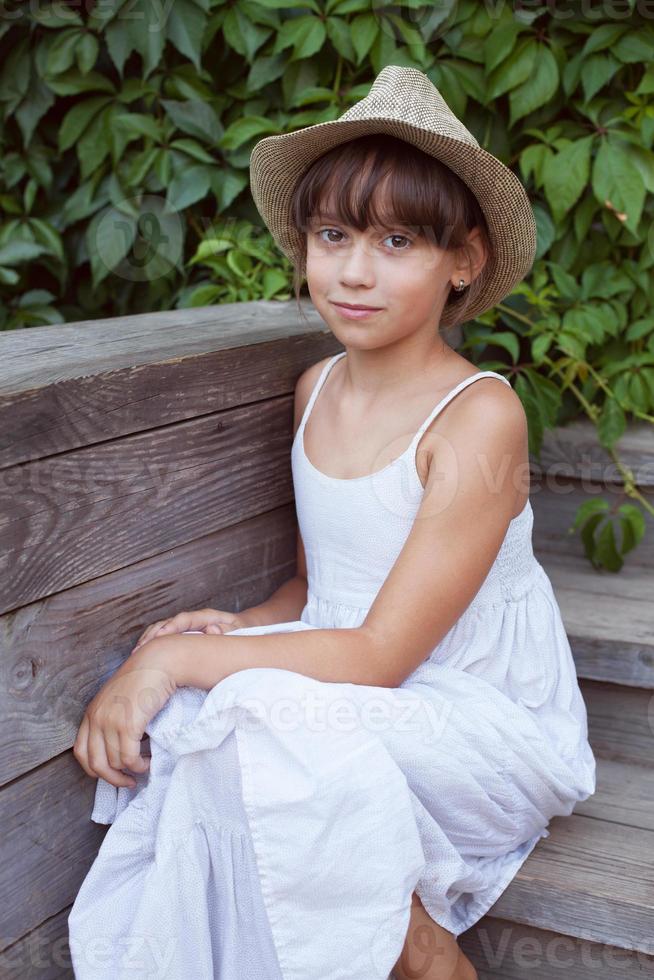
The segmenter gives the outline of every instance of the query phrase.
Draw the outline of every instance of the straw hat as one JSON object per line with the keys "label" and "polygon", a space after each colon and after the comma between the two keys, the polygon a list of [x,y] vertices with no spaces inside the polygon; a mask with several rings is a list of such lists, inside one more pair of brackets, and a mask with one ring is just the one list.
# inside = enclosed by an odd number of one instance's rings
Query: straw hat
{"label": "straw hat", "polygon": [[[309,126],[289,133],[265,137],[254,145],[250,159],[250,187],[255,204],[279,248],[298,267],[301,255],[302,235],[290,222],[289,206],[295,183],[314,160],[335,146],[366,134],[386,133],[407,141],[445,164],[463,180],[475,195],[487,222],[496,257],[488,260],[479,276],[479,295],[466,312],[466,319],[472,319],[501,301],[526,274],[532,266],[536,248],[536,228],[531,206],[524,188],[516,175],[497,158],[479,146],[478,142],[450,109],[437,89],[425,74],[414,68],[391,65],[383,68],[374,81],[368,95],[334,120]],[[456,305],[447,300],[441,318],[441,326],[449,326],[457,317]]]}

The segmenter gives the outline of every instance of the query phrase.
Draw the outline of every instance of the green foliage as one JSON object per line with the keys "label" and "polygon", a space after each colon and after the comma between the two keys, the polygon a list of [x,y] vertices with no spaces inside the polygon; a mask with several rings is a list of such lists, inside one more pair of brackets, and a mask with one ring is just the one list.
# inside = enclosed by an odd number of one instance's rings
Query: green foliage
{"label": "green foliage", "polygon": [[[653,512],[614,449],[629,419],[654,420],[654,244],[652,196],[654,189],[654,22],[632,1],[631,16],[612,16],[611,6],[593,16],[558,16],[557,7],[444,2],[364,0],[180,0],[158,4],[142,0],[107,0],[102,5],[6,3],[0,36],[0,329],[222,302],[291,298],[292,269],[263,226],[249,194],[249,155],[260,137],[333,119],[367,93],[373,77],[387,64],[416,66],[427,74],[484,147],[516,169],[532,200],[538,231],[538,253],[531,273],[503,303],[464,327],[464,346],[479,366],[507,371],[528,415],[531,452],[539,453],[544,431],[583,413],[596,424],[599,440],[623,472],[626,495]],[[614,571],[642,536],[642,511],[631,503],[610,514],[603,508],[581,507],[576,519],[590,560]]]}

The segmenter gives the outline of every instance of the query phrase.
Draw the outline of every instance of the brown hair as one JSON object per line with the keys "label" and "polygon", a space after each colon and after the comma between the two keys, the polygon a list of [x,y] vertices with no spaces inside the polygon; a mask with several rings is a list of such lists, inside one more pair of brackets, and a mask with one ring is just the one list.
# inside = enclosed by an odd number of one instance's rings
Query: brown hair
{"label": "brown hair", "polygon": [[[317,158],[297,181],[290,204],[290,218],[299,232],[304,232],[301,264],[294,269],[294,290],[297,304],[302,314],[299,301],[300,289],[306,273],[306,234],[311,216],[328,201],[342,223],[361,231],[369,227],[388,226],[395,222],[411,227],[418,235],[449,251],[466,247],[467,234],[475,226],[479,227],[490,260],[492,247],[485,218],[475,195],[459,177],[443,163],[410,143],[389,134],[377,133],[362,136],[338,145]],[[461,292],[451,291],[445,306],[459,306],[455,326],[465,321],[467,308],[479,292],[482,275],[478,277]],[[374,199],[377,186],[383,179],[389,195],[382,213]],[[367,168],[367,178],[361,178]]]}

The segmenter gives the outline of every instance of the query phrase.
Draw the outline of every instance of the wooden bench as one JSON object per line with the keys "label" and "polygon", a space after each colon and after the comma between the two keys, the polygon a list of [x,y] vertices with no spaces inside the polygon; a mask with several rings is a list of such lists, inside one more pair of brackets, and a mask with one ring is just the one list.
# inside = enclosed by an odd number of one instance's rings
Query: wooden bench
{"label": "wooden bench", "polygon": [[[0,336],[0,463],[4,516],[0,528],[3,575],[0,771],[1,869],[0,978],[70,978],[66,917],[107,829],[89,821],[95,788],[70,751],[86,704],[128,653],[145,625],[181,609],[208,605],[237,610],[261,601],[295,572],[295,515],[290,465],[294,384],[302,369],[341,348],[307,301],[305,323],[293,304],[263,301],[11,331]],[[524,968],[519,953],[528,938],[544,945],[569,936],[579,959],[582,944],[607,952],[626,950],[635,976],[654,975],[649,923],[654,906],[652,733],[653,639],[651,603],[651,544],[643,545],[620,575],[597,576],[582,558],[580,542],[565,539],[565,524],[584,492],[573,485],[572,496],[533,492],[536,552],[551,576],[570,634],[589,711],[592,742],[600,757],[598,792],[569,818],[553,822],[551,836],[541,842],[488,916],[461,939],[483,977],[631,976],[622,965],[559,967]]]}

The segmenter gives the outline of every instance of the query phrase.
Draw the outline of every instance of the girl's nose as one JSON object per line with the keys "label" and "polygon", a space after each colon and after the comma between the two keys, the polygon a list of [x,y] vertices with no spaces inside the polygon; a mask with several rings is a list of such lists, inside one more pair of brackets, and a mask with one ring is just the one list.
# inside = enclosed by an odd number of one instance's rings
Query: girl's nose
{"label": "girl's nose", "polygon": [[352,286],[359,284],[373,285],[375,280],[374,259],[370,243],[361,240],[352,244],[343,252],[340,270],[340,281],[344,284]]}

